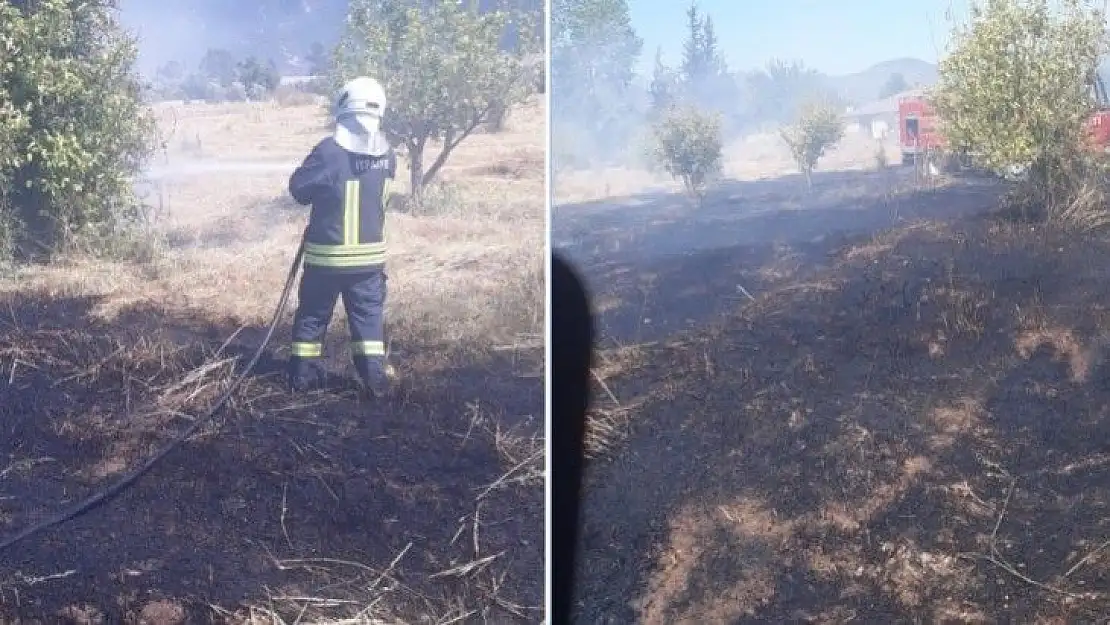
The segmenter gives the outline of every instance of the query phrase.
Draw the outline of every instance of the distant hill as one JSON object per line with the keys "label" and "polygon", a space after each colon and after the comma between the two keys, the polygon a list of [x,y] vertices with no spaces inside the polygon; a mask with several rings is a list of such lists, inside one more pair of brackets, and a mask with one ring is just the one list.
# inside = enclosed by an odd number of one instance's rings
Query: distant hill
{"label": "distant hill", "polygon": [[838,76],[829,76],[825,79],[828,86],[848,101],[859,105],[879,99],[882,88],[893,74],[900,73],[910,86],[929,86],[937,81],[937,68],[935,64],[913,58],[901,58],[881,62],[857,73]]}
{"label": "distant hill", "polygon": [[[902,58],[882,62],[856,73],[846,75],[825,77],[827,84],[844,98],[856,104],[863,104],[879,99],[880,90],[892,74],[900,72],[911,86],[929,86],[936,83],[938,76],[936,65],[919,59],[909,58]],[[1110,89],[1110,58],[1106,58],[1100,65],[1098,71],[1105,85]]]}

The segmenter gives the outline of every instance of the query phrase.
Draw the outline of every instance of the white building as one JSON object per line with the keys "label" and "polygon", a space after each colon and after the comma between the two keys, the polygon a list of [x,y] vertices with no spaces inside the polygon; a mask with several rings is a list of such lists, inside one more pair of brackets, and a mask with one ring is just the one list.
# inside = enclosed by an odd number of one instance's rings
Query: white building
{"label": "white building", "polygon": [[903,92],[850,109],[844,116],[846,124],[846,132],[853,133],[867,133],[874,139],[883,140],[891,133],[897,132],[898,118],[898,102],[902,97],[921,95],[922,91],[918,89]]}

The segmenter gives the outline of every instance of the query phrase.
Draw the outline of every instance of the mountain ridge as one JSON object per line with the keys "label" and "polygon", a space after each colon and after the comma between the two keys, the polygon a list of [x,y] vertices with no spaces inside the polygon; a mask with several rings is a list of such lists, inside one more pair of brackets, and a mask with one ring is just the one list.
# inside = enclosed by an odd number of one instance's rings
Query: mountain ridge
{"label": "mountain ridge", "polygon": [[938,72],[936,64],[913,57],[899,57],[878,62],[860,71],[842,75],[822,75],[824,81],[827,86],[847,101],[857,104],[863,104],[880,99],[883,88],[893,75],[901,74],[909,87],[930,86],[937,81]]}

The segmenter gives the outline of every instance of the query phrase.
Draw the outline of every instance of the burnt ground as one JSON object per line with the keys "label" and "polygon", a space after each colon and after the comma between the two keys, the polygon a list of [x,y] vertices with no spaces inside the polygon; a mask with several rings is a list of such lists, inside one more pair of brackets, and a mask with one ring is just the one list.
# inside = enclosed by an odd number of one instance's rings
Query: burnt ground
{"label": "burnt ground", "polygon": [[[0,552],[0,621],[12,623],[241,623],[252,611],[258,624],[269,609],[291,622],[306,617],[365,615],[428,623],[449,621],[540,622],[543,602],[542,375],[542,354],[490,357],[469,364],[445,361],[429,347],[397,360],[402,380],[394,396],[381,405],[359,400],[351,385],[337,376],[328,390],[298,397],[284,391],[281,363],[267,356],[218,421],[184,444],[129,490],[85,515]],[[245,328],[219,352],[238,326],[231,322],[201,322],[157,309],[132,309],[109,325],[92,319],[95,299],[68,299],[24,293],[0,304],[0,536],[7,536],[103,487],[180,433],[218,394],[238,356],[241,367],[261,339],[264,328]],[[329,332],[337,371],[345,356],[342,328]],[[275,348],[287,342],[287,327],[274,336]]]}
{"label": "burnt ground", "polygon": [[[1110,284],[1103,266],[1110,244],[1000,223],[988,215],[1000,188],[967,181],[938,191],[835,203],[815,193],[814,209],[776,214],[769,202],[715,202],[699,210],[681,207],[681,199],[641,200],[635,208],[558,207],[553,223],[593,290],[602,337],[592,423],[596,455],[587,472],[577,618],[579,623],[848,623],[1099,623],[1110,618],[1110,374],[1103,361],[1110,338]],[[766,199],[775,182],[738,184],[724,193]],[[652,252],[685,241],[703,248],[674,256]],[[619,251],[605,240],[627,222]],[[851,174],[835,174],[825,184],[849,184]]]}

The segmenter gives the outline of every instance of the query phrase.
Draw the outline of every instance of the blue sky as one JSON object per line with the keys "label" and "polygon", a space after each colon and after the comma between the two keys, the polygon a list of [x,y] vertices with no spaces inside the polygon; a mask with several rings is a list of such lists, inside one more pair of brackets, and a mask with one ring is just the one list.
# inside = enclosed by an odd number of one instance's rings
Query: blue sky
{"label": "blue sky", "polygon": [[[946,13],[961,21],[968,13],[968,0],[927,0],[901,3],[890,0],[698,0],[699,11],[712,17],[722,52],[731,70],[745,70],[760,67],[773,58],[800,60],[810,67],[829,74],[843,74],[862,70],[875,63],[893,58],[914,57],[934,63],[943,51],[952,22]],[[665,63],[675,65],[680,61],[688,0],[628,0],[633,27],[644,42],[639,71],[650,74],[657,47],[662,46]]]}

